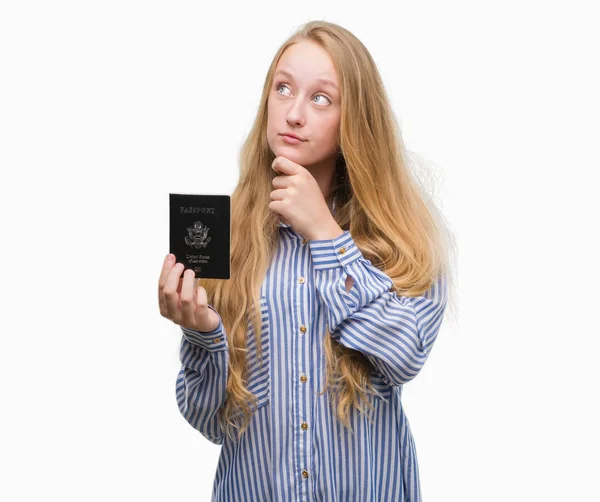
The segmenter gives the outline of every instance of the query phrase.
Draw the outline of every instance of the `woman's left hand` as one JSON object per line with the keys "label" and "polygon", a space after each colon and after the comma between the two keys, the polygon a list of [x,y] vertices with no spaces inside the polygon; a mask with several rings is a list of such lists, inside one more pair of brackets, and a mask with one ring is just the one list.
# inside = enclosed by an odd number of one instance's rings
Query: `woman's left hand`
{"label": "woman's left hand", "polygon": [[309,240],[313,240],[334,238],[344,233],[333,217],[317,182],[313,176],[307,169],[283,156],[279,156],[274,159],[271,167],[280,174],[272,179],[274,189],[270,195],[271,201],[268,208],[281,215],[294,230]]}

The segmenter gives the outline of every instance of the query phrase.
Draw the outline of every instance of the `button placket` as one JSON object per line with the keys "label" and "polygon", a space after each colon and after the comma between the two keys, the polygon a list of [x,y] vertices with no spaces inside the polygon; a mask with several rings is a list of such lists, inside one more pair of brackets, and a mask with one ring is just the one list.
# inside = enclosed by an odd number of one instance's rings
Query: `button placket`
{"label": "button placket", "polygon": [[[310,454],[309,450],[310,444],[308,433],[308,423],[302,418],[308,416],[310,407],[310,402],[307,396],[308,388],[305,384],[307,380],[306,374],[300,373],[299,379],[301,383],[300,388],[298,388],[299,401],[297,410],[301,421],[297,434],[301,434],[298,438],[298,444],[300,449],[298,458],[307,466],[310,458]],[[310,353],[309,346],[309,339],[304,336],[308,330],[306,324],[300,324],[298,329],[300,337],[298,344],[299,349],[298,358],[299,361],[303,360],[305,355],[308,357]],[[298,284],[303,285],[308,282],[305,276],[298,277]],[[306,479],[310,476],[308,471],[305,467],[301,472],[302,477]],[[305,484],[303,491],[303,497],[310,497],[309,493],[304,490],[308,489]],[[303,299],[308,295],[302,290],[300,290],[299,297]],[[304,239],[303,244],[305,243],[306,239]]]}

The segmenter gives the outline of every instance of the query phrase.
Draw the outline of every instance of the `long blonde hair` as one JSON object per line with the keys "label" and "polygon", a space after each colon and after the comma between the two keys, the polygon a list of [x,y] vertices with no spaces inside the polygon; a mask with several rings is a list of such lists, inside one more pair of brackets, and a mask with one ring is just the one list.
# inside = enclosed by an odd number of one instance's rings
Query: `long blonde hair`
{"label": "long blonde hair", "polygon": [[[269,208],[272,179],[276,174],[271,168],[274,156],[267,141],[267,102],[273,82],[273,75],[280,57],[289,46],[301,40],[312,40],[328,51],[338,74],[341,94],[341,115],[339,131],[339,152],[332,191],[336,201],[335,219],[343,230],[348,230],[365,258],[389,276],[398,295],[415,296],[423,294],[439,274],[446,272],[448,261],[448,237],[440,215],[409,169],[401,136],[377,68],[369,52],[352,33],[338,25],[324,21],[311,21],[304,25],[283,44],[274,56],[266,76],[257,116],[240,152],[240,174],[238,184],[231,196],[231,277],[227,280],[199,278],[197,282],[206,288],[209,302],[221,315],[228,340],[229,358],[226,401],[219,411],[221,428],[233,439],[232,429],[238,429],[240,436],[248,427],[253,413],[249,403],[256,399],[244,383],[247,376],[246,345],[248,319],[253,325],[259,359],[261,357],[260,289],[279,240],[278,218]],[[335,384],[336,392],[330,391],[331,399],[337,398],[337,414],[342,424],[350,428],[348,413],[353,404],[363,413],[361,403],[367,388],[372,388],[369,378],[373,368],[362,353],[343,346],[332,338],[328,328],[323,341],[326,360],[326,385]],[[241,423],[232,418],[241,411]]]}

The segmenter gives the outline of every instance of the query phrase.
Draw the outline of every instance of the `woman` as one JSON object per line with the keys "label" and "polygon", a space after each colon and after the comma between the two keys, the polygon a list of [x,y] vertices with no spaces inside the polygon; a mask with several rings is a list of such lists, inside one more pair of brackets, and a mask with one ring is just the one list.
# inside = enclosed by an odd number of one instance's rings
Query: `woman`
{"label": "woman", "polygon": [[160,313],[182,327],[181,366],[176,385],[177,403],[184,418],[205,437],[222,447],[213,490],[213,501],[421,501],[419,474],[414,442],[401,402],[402,386],[420,373],[439,331],[447,302],[448,284],[446,246],[440,223],[407,169],[399,133],[374,61],[360,41],[343,27],[322,20],[308,23],[281,46],[268,69],[257,118],[242,149],[240,181],[232,196],[231,279],[197,279],[170,255],[165,260],[159,282]]}

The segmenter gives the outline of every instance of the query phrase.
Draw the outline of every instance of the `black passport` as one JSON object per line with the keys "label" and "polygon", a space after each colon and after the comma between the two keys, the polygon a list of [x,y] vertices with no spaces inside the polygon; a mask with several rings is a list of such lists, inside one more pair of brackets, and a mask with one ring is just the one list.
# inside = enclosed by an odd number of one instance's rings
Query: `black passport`
{"label": "black passport", "polygon": [[230,222],[231,208],[229,195],[179,194],[169,193],[170,219],[170,235],[169,252],[175,255],[176,261],[183,264],[185,268],[194,270],[196,278],[207,278],[230,279]]}

